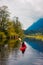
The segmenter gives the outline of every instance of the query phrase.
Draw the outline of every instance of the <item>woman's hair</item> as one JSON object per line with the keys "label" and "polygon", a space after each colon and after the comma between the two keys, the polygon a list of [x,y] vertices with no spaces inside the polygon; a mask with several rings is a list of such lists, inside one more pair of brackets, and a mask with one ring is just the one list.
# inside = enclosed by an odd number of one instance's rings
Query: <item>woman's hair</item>
{"label": "woman's hair", "polygon": [[21,43],[24,44],[24,43],[25,42]]}
{"label": "woman's hair", "polygon": [[21,44],[24,45],[24,42]]}

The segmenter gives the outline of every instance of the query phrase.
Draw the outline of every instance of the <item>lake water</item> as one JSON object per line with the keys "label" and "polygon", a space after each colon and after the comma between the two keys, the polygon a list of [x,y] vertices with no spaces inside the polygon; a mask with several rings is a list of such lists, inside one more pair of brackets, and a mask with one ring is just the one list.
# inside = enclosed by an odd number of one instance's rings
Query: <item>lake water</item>
{"label": "lake water", "polygon": [[[36,41],[25,39],[25,43],[27,47],[27,48],[24,54],[23,55],[19,48],[15,47],[15,49],[14,47],[12,51],[12,49],[10,50],[8,50],[7,44],[4,49],[4,47],[2,47],[2,49],[0,51],[0,65],[43,65],[43,42],[41,41]],[[19,46],[20,48],[20,45]],[[0,48],[1,48],[1,47],[0,46]]]}

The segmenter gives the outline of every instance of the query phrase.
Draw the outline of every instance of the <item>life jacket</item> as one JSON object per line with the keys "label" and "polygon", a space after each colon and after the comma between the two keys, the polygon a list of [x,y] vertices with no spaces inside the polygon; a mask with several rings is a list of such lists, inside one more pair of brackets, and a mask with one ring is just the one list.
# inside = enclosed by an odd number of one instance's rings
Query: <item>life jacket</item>
{"label": "life jacket", "polygon": [[26,49],[26,45],[24,44],[23,43],[20,49],[21,51],[25,51]]}

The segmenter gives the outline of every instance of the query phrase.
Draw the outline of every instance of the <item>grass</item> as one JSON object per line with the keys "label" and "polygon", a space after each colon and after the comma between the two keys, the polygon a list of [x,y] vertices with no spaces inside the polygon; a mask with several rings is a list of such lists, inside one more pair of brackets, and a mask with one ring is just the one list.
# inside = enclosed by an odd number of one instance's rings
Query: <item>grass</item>
{"label": "grass", "polygon": [[39,40],[43,41],[43,35],[26,35],[25,37],[27,38]]}

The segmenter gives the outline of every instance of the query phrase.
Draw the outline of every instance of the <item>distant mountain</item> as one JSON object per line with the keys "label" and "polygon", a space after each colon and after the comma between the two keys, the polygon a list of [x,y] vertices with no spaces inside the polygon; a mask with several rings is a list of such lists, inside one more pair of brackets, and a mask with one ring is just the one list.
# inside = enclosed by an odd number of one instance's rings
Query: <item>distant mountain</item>
{"label": "distant mountain", "polygon": [[30,34],[28,33],[32,34],[30,33],[42,32],[43,34],[43,18],[40,18],[40,19],[31,25],[28,29],[23,32],[26,34]]}

